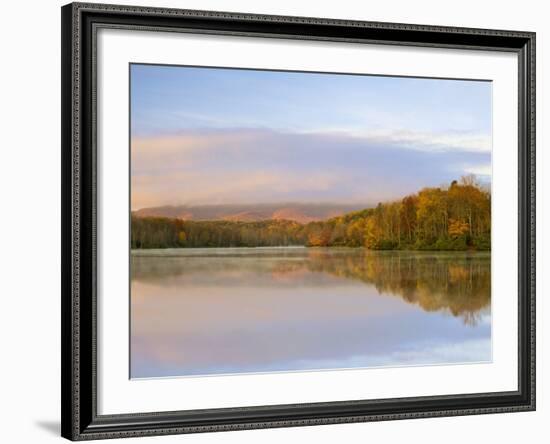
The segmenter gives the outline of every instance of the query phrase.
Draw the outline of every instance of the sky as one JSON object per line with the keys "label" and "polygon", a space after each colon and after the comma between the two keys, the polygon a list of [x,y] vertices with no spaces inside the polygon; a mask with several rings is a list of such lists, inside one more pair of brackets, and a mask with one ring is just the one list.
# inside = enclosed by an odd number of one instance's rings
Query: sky
{"label": "sky", "polygon": [[238,204],[303,202],[312,203],[342,203],[370,205],[399,198],[428,186],[440,186],[467,174],[476,174],[480,181],[489,183],[491,168],[491,83],[486,81],[453,80],[355,75],[131,64],[131,210],[162,205]]}

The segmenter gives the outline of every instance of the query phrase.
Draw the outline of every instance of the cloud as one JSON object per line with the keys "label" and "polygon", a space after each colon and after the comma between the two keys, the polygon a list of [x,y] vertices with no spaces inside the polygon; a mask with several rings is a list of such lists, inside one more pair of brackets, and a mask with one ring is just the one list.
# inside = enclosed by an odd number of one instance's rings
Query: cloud
{"label": "cloud", "polygon": [[131,146],[132,192],[132,209],[169,204],[186,204],[304,202],[374,203],[400,197],[426,186],[440,185],[468,173],[486,174],[491,161],[490,142],[480,135],[461,133],[438,134],[404,131],[369,133],[365,135],[332,131],[304,133],[295,133],[261,129],[210,130],[191,131],[157,137],[133,137]]}
{"label": "cloud", "polygon": [[446,152],[455,151],[479,153],[490,153],[492,149],[492,141],[490,133],[478,132],[453,131],[445,132],[413,131],[409,130],[370,130],[367,132],[334,128],[320,132],[323,134],[344,137],[353,137],[361,140],[367,143],[396,146],[407,149],[430,152]]}
{"label": "cloud", "polygon": [[141,208],[149,206],[175,204],[199,204],[203,203],[216,204],[242,202],[253,203],[269,201],[274,198],[279,202],[285,202],[292,194],[327,193],[333,187],[338,186],[339,179],[338,175],[328,172],[318,172],[303,176],[290,172],[262,170],[255,170],[250,172],[198,171],[172,172],[162,176],[138,176],[132,180],[132,208]]}
{"label": "cloud", "polygon": [[464,165],[463,168],[468,174],[473,174],[477,176],[481,176],[490,177],[492,174],[492,166],[489,162],[488,164],[472,165]]}

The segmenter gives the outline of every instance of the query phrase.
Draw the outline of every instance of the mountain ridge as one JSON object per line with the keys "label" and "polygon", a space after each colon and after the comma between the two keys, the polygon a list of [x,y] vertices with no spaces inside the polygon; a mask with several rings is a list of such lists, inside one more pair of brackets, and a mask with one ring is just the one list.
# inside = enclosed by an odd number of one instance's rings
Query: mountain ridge
{"label": "mountain ridge", "polygon": [[327,220],[351,212],[371,207],[373,205],[360,204],[312,203],[276,203],[272,204],[245,204],[171,205],[143,208],[131,212],[134,217],[165,217],[186,220],[193,220],[197,221],[212,220],[245,221],[250,222],[268,220],[287,220],[302,223]]}

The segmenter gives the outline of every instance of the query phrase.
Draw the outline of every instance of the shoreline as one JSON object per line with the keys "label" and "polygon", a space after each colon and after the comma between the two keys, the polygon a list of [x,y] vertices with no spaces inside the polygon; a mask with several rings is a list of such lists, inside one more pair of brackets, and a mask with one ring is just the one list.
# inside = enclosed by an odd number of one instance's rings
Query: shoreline
{"label": "shoreline", "polygon": [[408,249],[370,249],[363,247],[330,246],[326,247],[290,246],[260,246],[258,247],[175,247],[130,249],[130,254],[136,256],[167,253],[172,252],[197,252],[202,251],[206,252],[211,251],[223,252],[240,251],[260,252],[261,251],[301,251],[305,250],[312,251],[350,251],[380,253],[412,253],[416,254],[421,253],[431,254],[435,253],[448,254],[482,254],[491,255],[491,250],[477,250],[473,249],[467,250],[432,250],[424,249],[420,250]]}

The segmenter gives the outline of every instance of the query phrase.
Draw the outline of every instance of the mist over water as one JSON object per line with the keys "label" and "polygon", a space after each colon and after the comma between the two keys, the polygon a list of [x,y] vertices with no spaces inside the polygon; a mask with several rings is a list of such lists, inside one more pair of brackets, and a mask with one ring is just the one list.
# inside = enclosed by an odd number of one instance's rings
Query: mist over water
{"label": "mist over water", "polygon": [[405,252],[401,251],[378,252],[361,249],[331,248],[291,248],[166,249],[133,251],[131,261],[131,376],[135,378],[371,367],[486,362],[491,360],[491,304],[490,253]]}

